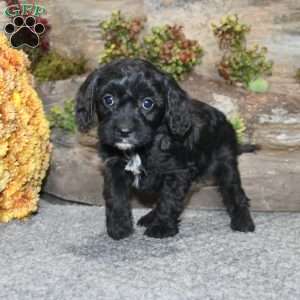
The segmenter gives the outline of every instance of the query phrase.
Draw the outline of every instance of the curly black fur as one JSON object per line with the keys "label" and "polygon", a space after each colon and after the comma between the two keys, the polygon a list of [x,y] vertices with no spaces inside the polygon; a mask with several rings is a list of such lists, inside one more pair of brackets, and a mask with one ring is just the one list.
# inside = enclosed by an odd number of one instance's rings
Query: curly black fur
{"label": "curly black fur", "polygon": [[[249,211],[249,201],[241,185],[237,156],[244,151],[254,151],[254,147],[242,147],[238,145],[234,129],[226,119],[223,113],[205,103],[191,99],[172,78],[155,68],[151,63],[136,59],[122,59],[101,67],[90,74],[78,91],[76,106],[76,117],[79,129],[86,132],[94,124],[94,115],[98,116],[99,123],[100,153],[106,164],[104,175],[104,196],[106,203],[106,221],[108,234],[114,239],[122,239],[133,233],[133,223],[129,199],[129,193],[136,175],[138,178],[138,189],[142,191],[155,191],[159,193],[158,203],[152,211],[138,221],[138,225],[147,227],[145,233],[149,237],[162,238],[176,235],[178,231],[179,218],[184,208],[184,200],[193,180],[205,175],[214,175],[231,220],[231,229],[245,232],[254,231],[255,227]],[[133,154],[138,154],[142,163],[142,171],[137,175],[124,169]],[[146,97],[155,103],[149,110],[143,107]]]}

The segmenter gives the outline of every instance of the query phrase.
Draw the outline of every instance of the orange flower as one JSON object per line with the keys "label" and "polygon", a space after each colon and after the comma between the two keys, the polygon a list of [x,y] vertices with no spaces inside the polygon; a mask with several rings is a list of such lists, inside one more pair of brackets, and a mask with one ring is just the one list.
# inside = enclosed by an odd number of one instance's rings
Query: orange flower
{"label": "orange flower", "polygon": [[37,210],[40,187],[47,170],[49,163],[51,148],[49,140],[49,124],[44,115],[42,104],[32,86],[32,79],[27,70],[29,62],[25,54],[21,51],[10,48],[4,35],[0,33],[0,155],[1,159],[0,170],[0,222],[7,222],[14,218],[22,218]]}

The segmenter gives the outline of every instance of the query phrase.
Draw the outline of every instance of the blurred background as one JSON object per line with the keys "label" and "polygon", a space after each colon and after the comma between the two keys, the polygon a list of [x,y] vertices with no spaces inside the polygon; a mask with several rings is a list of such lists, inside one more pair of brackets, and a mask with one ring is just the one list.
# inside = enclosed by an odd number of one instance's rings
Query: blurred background
{"label": "blurred background", "polygon": [[[110,17],[112,11],[120,10],[125,16],[141,17],[146,16],[147,20],[144,31],[148,31],[153,25],[174,24],[183,25],[185,32],[189,38],[198,40],[205,52],[201,65],[195,68],[196,73],[213,78],[219,78],[215,67],[220,55],[216,41],[210,26],[211,22],[220,20],[222,16],[236,13],[244,23],[251,25],[251,31],[248,36],[249,44],[257,43],[266,46],[269,52],[269,56],[274,62],[273,75],[270,81],[271,91],[294,95],[299,95],[299,86],[294,79],[300,60],[300,2],[295,0],[176,0],[76,0],[70,1],[47,0],[38,2],[47,8],[46,17],[51,25],[50,40],[51,47],[63,54],[73,57],[83,56],[87,58],[89,67],[95,67],[98,62],[100,51],[104,45],[98,23]],[[1,17],[1,26],[6,21]],[[5,7],[5,1],[1,2],[1,7]]]}

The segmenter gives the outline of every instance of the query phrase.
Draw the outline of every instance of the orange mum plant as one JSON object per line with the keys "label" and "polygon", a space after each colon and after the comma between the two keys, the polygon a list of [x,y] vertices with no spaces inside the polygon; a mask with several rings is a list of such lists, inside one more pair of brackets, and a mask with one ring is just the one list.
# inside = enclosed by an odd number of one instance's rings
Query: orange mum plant
{"label": "orange mum plant", "polygon": [[32,76],[28,73],[29,62],[25,54],[21,51],[10,48],[6,37],[0,33],[0,222],[7,222],[14,218],[22,218],[37,210],[40,189],[42,181],[48,168],[51,149],[51,145],[49,141],[49,125],[46,119],[41,102],[32,86]]}

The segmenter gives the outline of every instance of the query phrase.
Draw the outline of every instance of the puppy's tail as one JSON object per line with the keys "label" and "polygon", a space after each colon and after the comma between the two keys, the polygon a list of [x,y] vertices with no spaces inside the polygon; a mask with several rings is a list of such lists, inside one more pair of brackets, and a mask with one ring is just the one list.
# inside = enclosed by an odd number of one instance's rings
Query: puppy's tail
{"label": "puppy's tail", "polygon": [[241,144],[239,145],[238,146],[238,155],[240,155],[244,153],[254,153],[262,148],[261,147],[260,145],[248,144]]}

